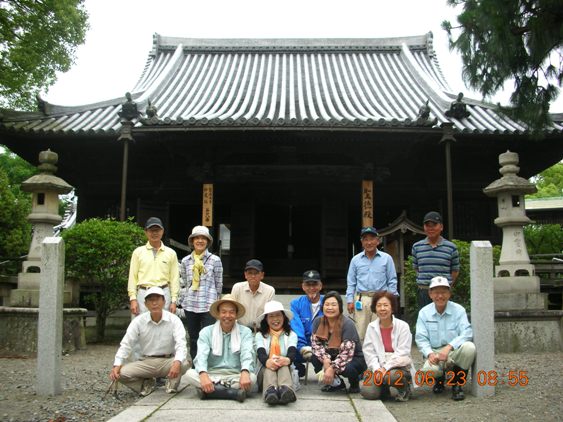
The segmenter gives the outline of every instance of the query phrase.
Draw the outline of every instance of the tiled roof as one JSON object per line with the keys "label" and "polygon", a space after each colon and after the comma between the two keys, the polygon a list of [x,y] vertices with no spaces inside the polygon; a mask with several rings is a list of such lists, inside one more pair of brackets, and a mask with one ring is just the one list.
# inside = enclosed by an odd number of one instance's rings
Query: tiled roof
{"label": "tiled roof", "polygon": [[[456,132],[473,133],[527,133],[526,127],[497,112],[494,105],[463,98],[468,117],[446,115],[458,93],[452,93],[440,70],[432,45],[432,35],[412,37],[376,39],[190,39],[155,36],[153,48],[141,77],[131,92],[140,111],[144,112],[150,101],[157,111],[155,118],[143,117],[136,122],[136,127],[197,128],[313,128],[323,129],[350,128],[367,129],[429,127],[451,121]],[[6,114],[0,123],[6,128],[18,131],[69,133],[115,133],[121,126],[119,113],[124,98],[76,107],[63,107],[42,103],[44,114]],[[427,100],[430,113],[428,120],[417,121],[419,111]],[[563,127],[555,123],[552,130],[561,131]]]}

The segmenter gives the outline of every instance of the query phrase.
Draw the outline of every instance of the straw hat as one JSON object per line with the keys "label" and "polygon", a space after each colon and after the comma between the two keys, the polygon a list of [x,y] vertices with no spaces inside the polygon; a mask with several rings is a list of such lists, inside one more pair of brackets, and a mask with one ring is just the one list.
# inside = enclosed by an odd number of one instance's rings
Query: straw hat
{"label": "straw hat", "polygon": [[209,312],[215,319],[219,319],[219,308],[221,304],[226,303],[232,303],[236,307],[237,311],[236,319],[239,319],[243,317],[246,311],[244,306],[240,303],[235,300],[231,294],[226,294],[223,298],[216,300],[211,306]]}

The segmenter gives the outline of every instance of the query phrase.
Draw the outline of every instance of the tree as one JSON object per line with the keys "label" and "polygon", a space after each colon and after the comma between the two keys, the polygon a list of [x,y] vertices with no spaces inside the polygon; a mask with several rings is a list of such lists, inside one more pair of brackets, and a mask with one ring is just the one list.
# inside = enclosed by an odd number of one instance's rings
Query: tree
{"label": "tree", "polygon": [[98,341],[102,341],[105,336],[105,330],[106,320],[109,315],[127,302],[127,293],[128,271],[131,255],[134,249],[146,240],[144,231],[132,221],[119,222],[112,219],[103,219],[93,218],[79,223],[70,229],[63,232],[62,236],[65,241],[66,265],[66,275],[84,283],[92,283],[98,287],[98,292],[88,295],[87,300],[95,306],[96,314],[96,332]]}
{"label": "tree", "polygon": [[[498,91],[507,80],[514,79],[514,91],[510,99],[514,109],[505,112],[527,123],[536,131],[543,128],[551,122],[549,111],[550,104],[557,96],[563,80],[562,39],[563,10],[560,0],[447,0],[450,6],[463,5],[463,11],[458,17],[459,26],[453,27],[447,20],[441,25],[448,33],[451,49],[459,51],[463,62],[463,78],[470,87],[479,91],[486,97]],[[460,33],[456,38],[453,32]]]}
{"label": "tree", "polygon": [[13,274],[17,273],[18,269],[17,261],[9,261],[5,258],[14,258],[25,255],[28,251],[31,238],[31,226],[27,221],[27,217],[31,209],[31,204],[29,198],[23,195],[18,197],[12,191],[10,187],[8,177],[0,165],[0,202],[3,206],[0,206],[0,262],[7,261],[6,263],[0,266],[0,274]]}
{"label": "tree", "polygon": [[39,91],[52,85],[56,79],[56,72],[67,72],[74,61],[76,46],[84,43],[88,17],[83,5],[84,0],[0,0],[0,106],[32,110]]}
{"label": "tree", "polygon": [[530,255],[545,254],[558,254],[562,252],[563,244],[563,232],[561,224],[545,224],[541,225],[531,224],[524,227],[524,233],[528,252]]}
{"label": "tree", "polygon": [[4,152],[0,152],[0,168],[3,169],[8,178],[8,182],[13,193],[18,197],[21,192],[20,187],[21,183],[29,178],[38,172],[37,168],[10,151],[4,146],[0,145],[0,151],[4,148]]}
{"label": "tree", "polygon": [[528,198],[534,198],[557,197],[563,196],[563,163],[558,163],[535,176],[532,180],[537,185],[538,192],[534,194],[525,196]]}

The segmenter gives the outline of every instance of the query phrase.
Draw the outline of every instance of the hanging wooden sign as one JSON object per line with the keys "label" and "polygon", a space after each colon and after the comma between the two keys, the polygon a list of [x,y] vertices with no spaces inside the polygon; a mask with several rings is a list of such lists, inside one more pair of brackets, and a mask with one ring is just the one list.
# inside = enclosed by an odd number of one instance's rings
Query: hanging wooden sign
{"label": "hanging wooden sign", "polygon": [[362,227],[373,226],[373,180],[363,180],[362,183]]}
{"label": "hanging wooden sign", "polygon": [[202,218],[202,225],[204,226],[211,227],[213,224],[213,184],[203,184],[203,195]]}

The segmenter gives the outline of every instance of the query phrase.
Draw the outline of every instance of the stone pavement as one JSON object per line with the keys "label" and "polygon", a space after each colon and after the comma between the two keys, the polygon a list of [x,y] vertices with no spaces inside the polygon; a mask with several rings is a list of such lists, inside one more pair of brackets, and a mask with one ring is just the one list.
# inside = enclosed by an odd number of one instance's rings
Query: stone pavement
{"label": "stone pavement", "polygon": [[182,381],[179,392],[175,394],[166,394],[162,386],[150,395],[137,401],[134,405],[112,418],[108,422],[168,421],[200,421],[217,420],[223,422],[249,420],[259,417],[261,422],[292,422],[299,420],[310,422],[325,422],[329,421],[350,422],[367,421],[392,422],[397,421],[380,401],[366,401],[358,394],[348,394],[344,392],[322,393],[310,365],[309,372],[308,385],[303,385],[297,393],[297,401],[286,405],[269,406],[263,400],[261,394],[255,393],[243,403],[227,400],[199,400],[193,387],[187,385],[185,376]]}

